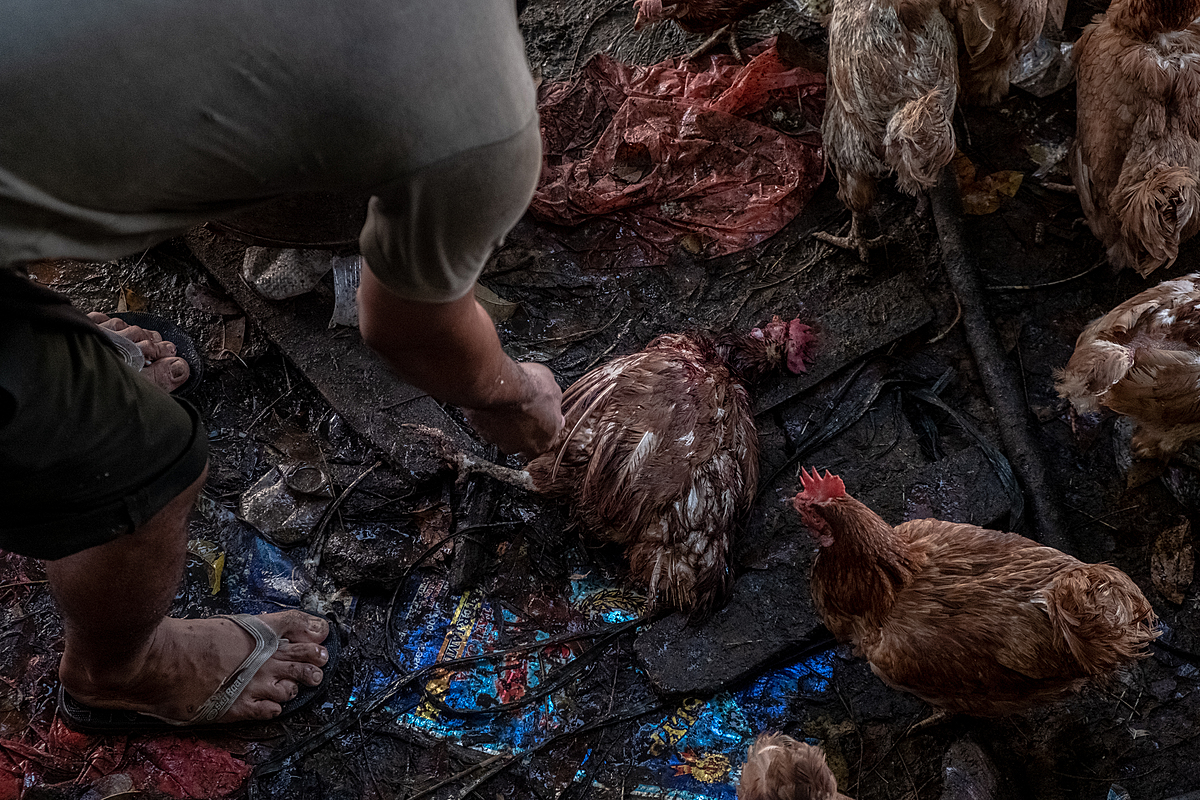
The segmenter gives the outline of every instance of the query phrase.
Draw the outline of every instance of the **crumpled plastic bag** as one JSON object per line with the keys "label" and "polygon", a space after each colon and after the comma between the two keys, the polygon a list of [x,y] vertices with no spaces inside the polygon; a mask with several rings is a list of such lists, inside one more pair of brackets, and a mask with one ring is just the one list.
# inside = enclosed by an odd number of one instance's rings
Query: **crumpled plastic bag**
{"label": "crumpled plastic bag", "polygon": [[0,739],[0,798],[15,800],[26,787],[60,785],[65,796],[73,785],[84,785],[101,781],[108,776],[123,776],[104,784],[128,785],[127,795],[146,793],[185,800],[228,797],[238,791],[253,769],[225,748],[202,739],[170,734],[139,738],[90,736],[67,729],[59,720],[55,720],[47,733],[36,746],[11,739]]}
{"label": "crumpled plastic bag", "polygon": [[243,262],[243,279],[261,296],[270,300],[282,300],[303,294],[313,289],[334,265],[335,258],[329,251],[308,249],[272,248],[253,246],[246,249]]}
{"label": "crumpled plastic bag", "polygon": [[324,470],[314,465],[302,463],[289,463],[273,467],[240,497],[239,509],[240,517],[278,545],[287,546],[309,541],[318,521],[334,497],[330,478]]}
{"label": "crumpled plastic bag", "polygon": [[[542,175],[530,209],[542,221],[576,228],[559,236],[568,247],[586,254],[589,265],[624,267],[665,263],[677,243],[706,258],[737,252],[770,237],[796,216],[825,176],[819,128],[825,97],[825,76],[785,62],[772,38],[746,51],[755,56],[745,66],[728,56],[715,56],[693,63],[678,57],[647,67],[625,64],[598,53],[573,80],[542,86],[539,103],[545,160]],[[795,129],[797,136],[782,132],[779,127]]]}

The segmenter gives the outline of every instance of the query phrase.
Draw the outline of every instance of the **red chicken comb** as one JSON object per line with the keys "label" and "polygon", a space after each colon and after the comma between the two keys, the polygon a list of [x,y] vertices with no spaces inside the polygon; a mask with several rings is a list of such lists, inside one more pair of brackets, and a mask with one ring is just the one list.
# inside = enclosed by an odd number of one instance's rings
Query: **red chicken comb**
{"label": "red chicken comb", "polygon": [[827,470],[823,477],[819,475],[819,471],[814,468],[811,473],[802,468],[800,474],[803,498],[817,503],[829,501],[846,495],[844,483],[840,477],[832,474]]}

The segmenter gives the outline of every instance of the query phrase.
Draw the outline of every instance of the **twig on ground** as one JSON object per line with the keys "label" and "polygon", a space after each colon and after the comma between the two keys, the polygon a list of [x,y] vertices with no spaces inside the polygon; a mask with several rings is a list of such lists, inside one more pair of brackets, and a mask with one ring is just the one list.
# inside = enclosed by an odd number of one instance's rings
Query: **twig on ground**
{"label": "twig on ground", "polygon": [[468,776],[484,768],[509,755],[509,751],[502,751],[480,762],[473,764],[456,774],[448,777],[410,796],[405,800],[418,800],[444,787]]}
{"label": "twig on ground", "polygon": [[358,485],[363,480],[377,468],[381,466],[383,462],[379,460],[361,474],[344,489],[326,508],[319,519],[314,529],[313,540],[304,563],[308,569],[315,570],[320,563],[324,547],[328,525],[336,511]]}
{"label": "twig on ground", "polygon": [[969,252],[959,196],[953,170],[948,167],[943,169],[940,180],[931,194],[933,214],[938,232],[945,271],[963,309],[963,326],[986,394],[996,414],[1001,437],[1009,460],[1031,498],[1036,524],[1042,543],[1072,550],[1063,528],[1058,502],[1052,490],[1044,456],[1032,435],[1029,408],[1023,403],[1019,379],[1001,344],[998,334],[988,314],[976,264]]}
{"label": "twig on ground", "polygon": [[1095,264],[1084,271],[1066,278],[1044,283],[1024,285],[986,285],[987,291],[995,291],[1006,290],[1010,291],[1025,290],[1035,290],[1052,287],[1070,282],[1086,276],[1107,263],[1107,259],[1101,259]]}

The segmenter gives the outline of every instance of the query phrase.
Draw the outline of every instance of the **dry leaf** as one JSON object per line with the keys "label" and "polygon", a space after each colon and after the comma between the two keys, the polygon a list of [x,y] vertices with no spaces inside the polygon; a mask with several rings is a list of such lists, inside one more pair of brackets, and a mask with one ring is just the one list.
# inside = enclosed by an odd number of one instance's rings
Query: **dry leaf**
{"label": "dry leaf", "polygon": [[238,357],[243,347],[245,338],[246,320],[245,316],[224,320],[222,331],[222,339],[220,351],[213,357],[217,359]]}
{"label": "dry leaf", "polygon": [[474,290],[475,298],[485,310],[494,322],[501,322],[510,319],[519,307],[519,303],[507,301],[485,286],[477,283]]}
{"label": "dry leaf", "polygon": [[[429,547],[446,538],[450,532],[453,521],[452,511],[449,505],[445,503],[436,503],[428,507],[414,511],[413,516],[416,521],[422,546]],[[454,542],[446,541],[439,551],[438,556],[443,559],[449,557],[453,552]]]}
{"label": "dry leaf", "polygon": [[1009,170],[996,172],[978,179],[975,166],[966,155],[959,151],[952,162],[961,195],[964,213],[971,215],[983,215],[993,213],[1002,205],[1004,197],[1014,197],[1023,180],[1023,173]]}
{"label": "dry leaf", "polygon": [[694,233],[689,233],[681,236],[677,241],[684,250],[693,255],[698,255],[701,251],[703,247],[703,243],[700,237]]}
{"label": "dry leaf", "polygon": [[185,289],[185,297],[193,307],[210,314],[228,316],[235,316],[243,313],[239,305],[228,296],[217,292],[209,287],[196,283],[190,283]]}
{"label": "dry leaf", "polygon": [[973,163],[967,155],[961,151],[956,151],[955,155],[952,161],[952,166],[960,192],[975,182],[976,169]]}
{"label": "dry leaf", "polygon": [[1162,532],[1156,539],[1151,557],[1151,576],[1154,587],[1164,598],[1177,605],[1182,605],[1186,591],[1192,583],[1194,568],[1194,556],[1191,541],[1191,526],[1187,520]]}
{"label": "dry leaf", "polygon": [[119,313],[130,311],[135,312],[145,311],[148,306],[148,300],[135,289],[127,285],[121,288],[116,310]]}

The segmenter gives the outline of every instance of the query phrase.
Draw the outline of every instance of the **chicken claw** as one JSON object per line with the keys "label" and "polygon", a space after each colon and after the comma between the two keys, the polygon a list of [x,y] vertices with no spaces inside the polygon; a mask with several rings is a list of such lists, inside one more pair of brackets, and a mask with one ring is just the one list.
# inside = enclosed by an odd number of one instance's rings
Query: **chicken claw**
{"label": "chicken claw", "polygon": [[843,237],[834,235],[823,231],[814,232],[813,236],[818,239],[831,245],[844,249],[856,250],[863,264],[869,262],[869,250],[885,244],[889,238],[886,234],[871,239],[867,239],[861,235],[858,214],[853,214],[851,222],[849,234]]}

